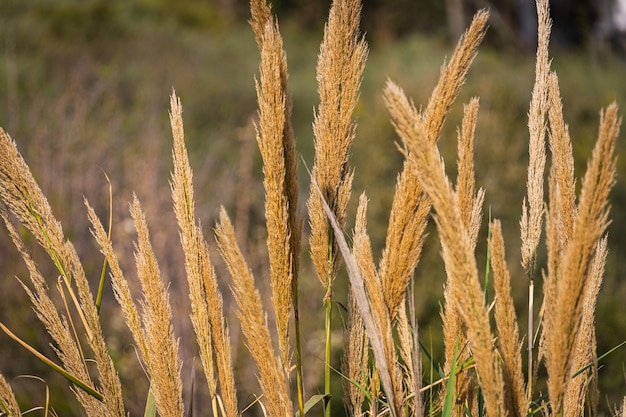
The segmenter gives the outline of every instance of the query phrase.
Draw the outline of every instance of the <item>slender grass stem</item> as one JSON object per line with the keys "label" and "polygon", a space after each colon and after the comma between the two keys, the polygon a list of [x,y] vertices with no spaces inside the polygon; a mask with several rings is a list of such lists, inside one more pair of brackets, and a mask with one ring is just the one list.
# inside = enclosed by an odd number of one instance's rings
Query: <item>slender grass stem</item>
{"label": "slender grass stem", "polygon": [[327,289],[325,297],[325,329],[326,333],[325,346],[325,384],[324,416],[329,417],[331,416],[331,374],[332,370],[331,363],[331,334],[332,312],[332,278],[329,278],[327,282]]}
{"label": "slender grass stem", "polygon": [[296,344],[296,371],[297,389],[298,403],[300,414],[300,416],[304,416],[304,392],[302,372],[301,338],[300,329],[299,313],[298,290],[298,283],[296,277],[292,282],[292,300],[294,311],[294,321]]}
{"label": "slender grass stem", "polygon": [[528,341],[527,349],[528,351],[528,379],[527,384],[528,390],[527,397],[528,399],[532,398],[533,388],[533,325],[534,291],[534,280],[532,275],[529,280],[528,310],[528,337],[527,335]]}

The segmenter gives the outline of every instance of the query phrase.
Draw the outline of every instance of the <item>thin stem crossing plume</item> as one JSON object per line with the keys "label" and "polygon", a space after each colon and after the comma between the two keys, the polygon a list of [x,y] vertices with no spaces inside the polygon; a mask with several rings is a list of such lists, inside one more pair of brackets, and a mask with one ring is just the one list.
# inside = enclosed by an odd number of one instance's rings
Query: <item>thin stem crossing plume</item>
{"label": "thin stem crossing plume", "polygon": [[[19,278],[14,287],[23,289],[53,349],[38,349],[28,341],[40,338],[0,321],[0,330],[67,381],[70,395],[88,417],[140,415],[237,417],[246,415],[284,417],[346,412],[350,416],[394,417],[451,416],[523,417],[538,414],[563,417],[601,414],[600,363],[595,327],[598,299],[608,256],[609,197],[617,172],[615,153],[621,120],[616,103],[601,110],[597,138],[583,178],[576,178],[572,140],[565,119],[558,77],[550,68],[549,45],[551,25],[548,0],[537,0],[538,36],[534,83],[528,114],[529,154],[529,162],[519,230],[521,268],[512,268],[506,255],[511,253],[507,221],[482,219],[487,192],[481,187],[480,164],[488,160],[478,142],[493,139],[482,130],[480,98],[472,97],[461,106],[456,102],[487,29],[489,12],[479,10],[443,66],[428,101],[417,107],[396,81],[387,80],[382,95],[399,140],[399,166],[382,251],[376,254],[377,241],[367,228],[381,217],[367,212],[377,191],[362,192],[351,213],[352,180],[360,173],[349,162],[353,142],[359,140],[355,115],[361,110],[360,91],[369,48],[360,30],[361,1],[333,0],[317,58],[317,90],[319,98],[312,120],[313,155],[297,155],[286,53],[278,20],[265,0],[250,0],[250,24],[261,56],[255,80],[258,109],[254,127],[263,173],[264,206],[259,213],[245,214],[248,219],[261,219],[236,231],[226,211],[200,183],[196,193],[191,159],[187,149],[181,100],[172,91],[169,118],[172,134],[171,200],[176,226],[163,220],[149,228],[150,218],[134,193],[130,205],[130,216],[119,235],[100,221],[97,205],[84,200],[96,249],[75,247],[11,137],[0,128],[0,213],[11,241],[24,262],[30,279]],[[40,409],[47,415],[60,415],[56,398],[39,405],[21,395],[7,372],[0,376],[0,416],[21,416]],[[443,288],[441,338],[418,332],[425,285]],[[462,117],[456,131],[456,179],[448,176],[439,144],[449,140],[445,124],[457,106]],[[528,335],[521,337],[514,286],[517,279],[529,279]],[[430,258],[420,264],[431,218],[446,271],[438,278]],[[319,312],[300,293],[318,287],[315,274],[322,285]],[[534,281],[542,277],[543,303],[538,321],[534,306]],[[193,364],[197,355],[205,378],[185,378],[184,367]],[[310,178],[298,178],[298,159],[314,158]],[[124,239],[134,235],[134,262],[126,255]],[[199,219],[212,214],[217,218],[205,229]],[[188,303],[189,317],[179,317],[180,303]],[[252,155],[240,172],[253,172]],[[129,334],[112,334],[122,322]],[[117,304],[106,302],[109,285]],[[300,180],[307,185],[309,195],[301,195]],[[164,268],[178,255],[178,267]],[[183,287],[189,298],[174,296]],[[239,200],[238,213],[250,207]],[[93,261],[105,265],[93,273]],[[144,384],[122,385],[143,378]],[[120,218],[112,207],[109,219]],[[127,364],[138,359],[137,371]],[[156,258],[165,246],[165,260]],[[529,351],[521,352],[525,336]],[[87,278],[99,274],[100,282]]]}

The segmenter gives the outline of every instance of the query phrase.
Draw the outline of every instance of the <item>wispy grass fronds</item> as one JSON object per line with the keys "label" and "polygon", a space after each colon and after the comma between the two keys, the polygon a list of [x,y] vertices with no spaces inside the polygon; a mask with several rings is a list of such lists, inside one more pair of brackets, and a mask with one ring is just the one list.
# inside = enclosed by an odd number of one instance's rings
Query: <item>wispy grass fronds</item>
{"label": "wispy grass fronds", "polygon": [[397,365],[398,361],[393,334],[393,324],[383,294],[381,282],[376,270],[372,255],[371,244],[366,228],[367,224],[366,220],[367,202],[367,197],[363,193],[359,200],[355,224],[353,250],[354,258],[359,268],[364,281],[373,316],[378,332],[382,338],[384,353],[388,367],[393,395],[398,404],[391,403],[389,407],[396,407],[396,412],[399,411],[399,403],[404,397],[402,389],[402,375]]}
{"label": "wispy grass fronds", "polygon": [[145,362],[147,363],[149,353],[146,338],[141,321],[141,316],[135,304],[127,281],[120,266],[118,258],[113,249],[112,243],[109,238],[103,226],[92,207],[85,201],[88,212],[88,216],[92,226],[92,233],[102,253],[105,257],[109,266],[112,288],[116,299],[121,309],[126,324],[131,332],[134,341]]}
{"label": "wispy grass fronds", "polygon": [[287,91],[287,81],[288,77],[287,62],[278,25],[265,0],[251,0],[251,22],[261,54],[260,79],[256,84],[259,107],[259,119],[260,127],[257,127],[257,140],[264,163],[266,201],[265,206],[268,237],[267,243],[270,261],[270,273],[273,293],[272,300],[275,312],[281,358],[284,366],[289,366],[289,310],[293,305],[296,340],[296,366],[299,412],[304,415],[304,400],[299,313],[298,282],[302,221],[297,213],[298,197],[297,155],[295,149],[295,140],[291,123],[292,103]]}
{"label": "wispy grass fronds", "polygon": [[605,235],[598,244],[588,277],[590,281],[584,297],[584,302],[580,327],[576,339],[571,370],[578,372],[583,369],[578,375],[574,375],[567,388],[564,398],[564,416],[570,417],[583,415],[587,399],[591,416],[597,414],[598,399],[597,362],[595,326],[595,315],[596,303],[604,273],[608,251],[607,243],[608,237]]}
{"label": "wispy grass fronds", "polygon": [[[370,342],[376,365],[371,385],[373,391],[377,391],[377,379],[379,377],[386,394],[391,414],[394,416],[398,415],[399,405],[392,383],[389,368],[395,364],[388,364],[386,357],[384,345],[384,338],[376,324],[372,304],[369,299],[364,284],[364,279],[361,275],[359,267],[354,255],[348,246],[342,230],[334,215],[332,210],[326,201],[322,201],[322,207],[328,218],[335,235],[338,246],[346,265],[350,282],[351,291],[354,296]],[[317,185],[315,179],[312,177],[312,188],[321,196],[322,192]],[[374,410],[376,406],[372,401],[372,409]],[[376,395],[372,394],[372,398],[376,398]]]}
{"label": "wispy grass fronds", "polygon": [[548,95],[549,141],[551,153],[551,159],[550,184],[556,185],[555,194],[558,219],[559,237],[561,250],[566,247],[573,233],[573,224],[576,211],[575,181],[574,174],[574,161],[571,141],[568,128],[564,121],[561,98],[556,73],[551,73],[548,80]]}
{"label": "wispy grass fronds", "polygon": [[526,417],[528,410],[528,400],[525,393],[524,378],[522,371],[521,346],[517,321],[517,317],[511,295],[510,276],[506,262],[504,240],[502,234],[502,228],[499,221],[494,221],[491,227],[491,238],[489,243],[495,293],[495,319],[498,332],[498,348],[502,361],[502,369],[505,391],[504,404],[510,415],[518,417]]}
{"label": "wispy grass fronds", "polygon": [[[385,294],[385,298],[394,318],[399,305],[402,301],[411,276],[419,260],[424,239],[423,235],[430,206],[422,193],[422,189],[413,166],[413,162],[408,158],[398,179],[392,205],[385,247],[379,268]],[[391,114],[393,123],[397,133],[405,143],[415,134],[414,120],[421,120],[426,127],[425,131],[431,141],[436,142],[440,135],[444,120],[464,81],[471,63],[475,57],[477,48],[484,36],[489,13],[485,11],[480,11],[474,18],[470,27],[459,41],[449,63],[441,68],[440,77],[429,101],[427,108],[420,114],[398,85],[389,80],[384,89],[385,103]]]}
{"label": "wispy grass fronds", "polygon": [[[544,301],[544,332],[546,351],[546,366],[548,373],[548,391],[553,412],[557,413],[562,410],[564,394],[571,379],[574,354],[575,338],[580,328],[585,294],[591,281],[589,274],[598,244],[608,225],[608,195],[614,183],[615,169],[614,148],[621,120],[618,116],[617,105],[612,104],[601,112],[598,137],[583,180],[571,238],[567,246],[561,252],[558,245],[559,239],[548,235],[549,268],[546,283],[550,292],[546,292],[549,301]],[[557,211],[551,201],[549,216],[551,222],[547,232],[555,235],[558,222]]]}
{"label": "wispy grass fronds", "polygon": [[[95,364],[98,371],[107,415],[125,416],[120,380],[106,347],[97,311],[84,270],[72,243],[65,238],[61,225],[54,216],[48,202],[9,135],[0,128],[0,196],[4,205],[22,223],[28,228],[53,261],[59,272],[80,316],[87,334],[87,341],[94,355]],[[74,295],[74,283],[78,296]]]}
{"label": "wispy grass fronds", "polygon": [[457,164],[458,170],[458,176],[455,190],[461,215],[465,226],[468,231],[471,244],[475,249],[482,219],[482,207],[484,199],[484,190],[480,189],[476,192],[474,168],[474,134],[476,126],[479,106],[479,99],[473,98],[468,104],[464,106],[464,114],[461,129],[458,135],[458,160]]}
{"label": "wispy grass fronds", "polygon": [[482,41],[486,32],[489,15],[487,10],[480,10],[474,16],[471,24],[458,42],[449,63],[442,65],[439,80],[432,93],[427,106],[423,113],[422,118],[424,129],[430,141],[436,142],[440,136],[444,121],[464,82],[468,71],[476,55],[478,47]]}
{"label": "wispy grass fronds", "polygon": [[[195,210],[192,172],[188,159],[184,139],[184,128],[182,118],[182,107],[178,98],[173,93],[170,100],[170,120],[173,137],[173,169],[171,183],[172,196],[174,210],[178,224],[181,243],[185,257],[185,269],[190,291],[189,296],[191,304],[191,319],[200,351],[200,356],[211,397],[216,396],[217,386],[217,381],[214,374],[213,351],[206,293],[203,284],[204,254],[201,234],[196,226],[195,219]],[[207,265],[209,271],[212,271],[212,265]]]}
{"label": "wispy grass fronds", "polygon": [[18,404],[12,389],[2,374],[0,372],[0,412],[10,417],[21,417],[21,412]]}
{"label": "wispy grass fronds", "polygon": [[217,384],[214,373],[214,363],[217,369],[221,394],[227,416],[234,416],[238,415],[236,394],[228,329],[225,326],[222,295],[219,289],[215,272],[209,256],[208,246],[202,235],[201,224],[196,224],[193,182],[193,177],[184,140],[184,131],[182,115],[182,107],[179,99],[172,93],[171,101],[170,118],[174,142],[173,151],[174,168],[171,183],[174,208],[180,231],[180,237],[185,259],[185,266],[190,292],[189,296],[191,304],[191,319],[200,351],[201,359],[212,397],[216,396]]}
{"label": "wispy grass fronds", "polygon": [[292,416],[292,404],[289,394],[288,376],[280,358],[275,355],[260,296],[254,285],[254,278],[237,244],[234,229],[226,212],[223,208],[220,213],[220,220],[216,227],[216,235],[220,252],[226,263],[233,279],[233,294],[238,307],[237,315],[241,324],[242,331],[246,339],[248,348],[258,368],[258,379],[264,396],[263,403],[269,416]]}
{"label": "wispy grass fronds", "polygon": [[523,203],[520,224],[522,240],[521,252],[522,256],[522,265],[528,276],[532,279],[535,267],[537,247],[540,239],[543,219],[544,201],[544,193],[543,188],[545,163],[546,159],[545,144],[548,80],[550,66],[548,49],[551,29],[551,22],[549,14],[549,0],[537,0],[538,26],[538,45],[536,59],[535,79],[528,116],[528,124],[530,137],[529,146],[529,163],[527,179],[527,196]]}
{"label": "wispy grass fronds", "polygon": [[435,143],[429,140],[423,125],[419,120],[414,120],[415,134],[406,144],[409,152],[415,158],[418,176],[436,212],[434,217],[441,241],[442,251],[452,298],[466,328],[471,351],[476,362],[476,367],[488,415],[499,416],[506,414],[503,407],[504,391],[502,375],[493,342],[488,313],[479,279],[469,231],[464,227],[456,195],[452,186],[444,171],[443,162]]}
{"label": "wispy grass fronds", "polygon": [[413,292],[411,291],[407,296],[407,303],[402,303],[398,311],[397,320],[397,324],[399,351],[399,355],[404,364],[402,368],[405,384],[404,406],[410,411],[409,415],[417,417],[422,416],[424,412],[421,394],[422,383],[421,362],[421,356],[418,339],[418,326],[415,317],[415,313],[412,300]]}
{"label": "wispy grass fronds", "polygon": [[364,415],[363,409],[365,398],[365,390],[367,387],[369,376],[369,345],[364,323],[361,317],[353,294],[350,292],[348,304],[348,323],[345,334],[346,343],[342,369],[348,380],[344,381],[343,385],[344,389],[344,402],[350,415],[356,417],[360,417]]}
{"label": "wispy grass fronds", "polygon": [[[257,140],[263,161],[265,199],[265,213],[268,237],[267,241],[270,263],[270,274],[272,286],[272,301],[276,317],[279,345],[282,361],[285,366],[289,366],[289,320],[292,303],[292,280],[296,272],[292,265],[297,260],[299,247],[292,250],[292,236],[299,236],[299,222],[294,218],[297,201],[290,200],[288,175],[296,175],[296,171],[288,172],[287,162],[295,160],[295,154],[292,135],[287,137],[288,129],[285,128],[290,112],[283,83],[285,75],[286,59],[277,25],[270,22],[266,25],[262,40],[260,78],[256,82],[257,95],[259,104],[259,126],[257,126]],[[292,196],[297,199],[297,192]],[[287,152],[291,153],[288,158]]]}
{"label": "wispy grass fronds", "polygon": [[[44,326],[54,342],[53,349],[63,365],[64,370],[76,378],[93,386],[89,375],[81,348],[76,340],[75,335],[66,316],[59,312],[49,295],[49,288],[34,260],[24,244],[17,231],[4,212],[2,216],[10,236],[26,265],[30,275],[30,279],[33,289],[29,288],[26,284],[20,281],[22,286],[28,295],[37,317]],[[75,394],[78,401],[88,413],[105,412],[104,405],[98,400],[80,389],[76,389]]]}
{"label": "wispy grass fronds", "polygon": [[158,412],[161,416],[180,417],[184,415],[184,406],[182,400],[182,385],[178,352],[178,343],[173,331],[171,320],[171,308],[168,295],[162,280],[154,252],[151,245],[147,223],[139,202],[136,195],[131,205],[131,215],[134,221],[137,232],[137,240],[135,244],[135,256],[138,276],[141,283],[143,298],[142,305],[143,313],[142,320],[146,339],[147,353],[144,357],[149,375],[151,390],[154,395]]}
{"label": "wispy grass fronds", "polygon": [[311,229],[310,244],[312,257],[318,276],[325,287],[334,275],[337,267],[336,246],[332,239],[327,219],[322,206],[321,198],[325,199],[335,214],[341,227],[345,224],[346,207],[349,199],[353,174],[348,165],[349,150],[354,139],[356,126],[353,120],[353,114],[358,98],[362,75],[368,53],[367,46],[359,31],[361,5],[359,0],[335,0],[331,7],[318,57],[317,72],[318,88],[320,103],[315,115],[313,127],[315,139],[315,161],[313,169],[313,176],[322,193],[322,197],[311,187],[308,206]]}

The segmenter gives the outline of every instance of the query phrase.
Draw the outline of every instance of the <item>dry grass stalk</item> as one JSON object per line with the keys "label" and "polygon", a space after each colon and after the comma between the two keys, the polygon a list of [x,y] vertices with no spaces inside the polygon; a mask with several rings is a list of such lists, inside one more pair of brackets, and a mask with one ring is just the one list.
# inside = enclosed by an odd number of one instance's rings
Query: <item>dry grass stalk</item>
{"label": "dry grass stalk", "polygon": [[[348,324],[345,338],[347,341],[345,348],[346,349],[342,367],[345,375],[351,380],[356,382],[364,388],[367,386],[369,373],[368,367],[369,355],[369,346],[364,324],[359,312],[354,296],[350,292],[348,304]],[[360,388],[349,381],[344,381],[343,385],[344,389],[344,399],[349,415],[356,417],[364,416],[363,405],[365,398],[365,394]]]}
{"label": "dry grass stalk", "polygon": [[332,4],[318,58],[317,71],[318,90],[321,101],[315,115],[313,127],[315,139],[315,161],[313,169],[313,176],[322,193],[321,197],[312,186],[308,202],[309,218],[311,229],[310,243],[312,258],[320,281],[326,288],[335,274],[337,265],[337,247],[331,236],[327,218],[322,206],[322,198],[327,202],[333,211],[341,228],[345,223],[346,207],[349,199],[353,174],[348,165],[349,151],[355,135],[356,126],[352,117],[358,98],[362,75],[368,52],[366,43],[359,33],[359,26],[361,5],[359,0],[336,0]]}
{"label": "dry grass stalk", "polygon": [[135,305],[128,283],[124,276],[114,251],[112,245],[103,226],[92,207],[86,202],[89,219],[92,225],[92,234],[106,259],[110,273],[112,288],[116,299],[122,311],[125,322],[132,334],[134,341],[146,364],[149,359],[149,355],[146,338],[141,322],[141,316]]}
{"label": "dry grass stalk", "polygon": [[502,374],[493,343],[493,337],[491,333],[487,308],[484,304],[484,296],[479,282],[476,262],[471,244],[469,231],[464,227],[456,195],[444,171],[443,162],[435,145],[428,137],[420,121],[416,119],[414,123],[416,134],[406,144],[408,151],[415,159],[419,178],[436,212],[435,220],[442,245],[442,255],[446,268],[453,303],[459,311],[467,330],[467,334],[484,397],[487,414],[493,416],[501,416],[506,413],[503,407],[504,395]]}
{"label": "dry grass stalk", "polygon": [[[411,305],[408,313],[406,303],[402,303],[398,311],[397,320],[397,324],[399,343],[399,353],[404,363],[402,367],[405,384],[406,385],[404,398],[407,406],[410,410],[409,415],[419,417],[423,415],[423,407],[421,393],[420,393],[422,382],[420,351],[418,343],[417,334],[418,330],[414,310]],[[412,290],[407,296],[407,298],[412,297]]]}
{"label": "dry grass stalk", "polygon": [[[203,249],[201,233],[199,237],[195,222],[195,210],[192,177],[192,172],[188,159],[184,141],[184,128],[182,118],[182,107],[178,99],[173,92],[170,102],[170,119],[173,137],[173,170],[171,182],[173,205],[178,224],[181,243],[185,257],[185,268],[190,292],[189,296],[191,304],[191,319],[200,351],[200,356],[211,397],[215,396],[217,389],[217,383],[214,373],[213,352],[207,300],[203,282]],[[213,269],[208,265],[209,270]]]}
{"label": "dry grass stalk", "polygon": [[21,412],[18,404],[12,389],[2,374],[0,372],[0,412],[13,417],[21,417]]}
{"label": "dry grass stalk", "polygon": [[567,126],[564,121],[561,99],[558,83],[558,79],[555,73],[551,73],[548,80],[548,113],[550,130],[549,139],[552,161],[550,182],[556,184],[556,208],[558,216],[558,222],[560,245],[561,249],[565,248],[572,235],[574,218],[576,213],[574,163],[572,145]]}
{"label": "dry grass stalk", "polygon": [[289,395],[288,375],[279,357],[275,355],[265,317],[260,296],[254,285],[254,278],[236,242],[235,233],[229,218],[224,209],[220,213],[220,220],[216,227],[216,233],[219,249],[227,265],[233,280],[233,294],[238,307],[237,313],[243,333],[247,341],[247,347],[256,363],[259,371],[258,378],[264,397],[263,403],[269,416],[282,416],[286,417],[292,415],[292,404]]}
{"label": "dry grass stalk", "polygon": [[[572,371],[575,337],[580,327],[585,295],[590,282],[589,274],[599,241],[608,226],[608,195],[614,183],[615,169],[614,149],[621,122],[616,104],[611,104],[605,111],[601,112],[599,134],[583,180],[571,238],[567,246],[560,252],[557,226],[558,217],[554,203],[550,201],[550,223],[547,234],[549,260],[547,281],[549,302],[544,303],[544,327],[546,366],[548,373],[548,389],[553,412],[557,413],[562,410],[564,394],[570,381]],[[551,191],[551,199],[556,193]]]}
{"label": "dry grass stalk", "polygon": [[505,408],[509,411],[509,415],[520,417],[526,417],[528,410],[528,400],[525,393],[524,378],[522,371],[521,348],[517,319],[511,294],[510,275],[506,263],[504,243],[500,221],[494,221],[491,227],[492,238],[489,243],[495,290],[495,319],[498,332],[498,342],[499,352],[502,359],[502,368],[505,392]]}
{"label": "dry grass stalk", "polygon": [[[265,212],[268,237],[267,242],[270,264],[270,274],[272,286],[272,301],[275,313],[281,357],[284,365],[289,366],[289,322],[292,299],[292,281],[294,273],[293,264],[298,256],[298,248],[294,252],[291,247],[292,241],[291,236],[300,234],[297,228],[297,220],[292,218],[296,211],[289,208],[297,206],[297,201],[290,200],[288,175],[295,175],[296,171],[288,172],[286,161],[295,159],[294,154],[287,158],[286,151],[290,149],[293,154],[293,137],[287,137],[285,127],[289,113],[282,81],[286,59],[277,25],[270,21],[266,26],[262,39],[260,77],[256,84],[257,95],[259,104],[259,125],[257,129],[257,140],[263,160],[264,186],[266,195]],[[285,142],[291,142],[290,147]]]}
{"label": "dry grass stalk", "polygon": [[480,10],[474,16],[471,24],[457,44],[449,63],[442,66],[438,82],[432,93],[427,106],[423,113],[422,121],[426,132],[430,141],[436,142],[440,136],[444,121],[465,80],[469,68],[476,55],[478,47],[482,41],[486,32],[489,15],[487,10]]}
{"label": "dry grass stalk", "polygon": [[598,402],[596,341],[595,332],[595,315],[596,303],[604,272],[608,252],[607,243],[607,236],[605,235],[598,244],[588,278],[590,282],[585,295],[580,328],[576,337],[575,348],[572,367],[572,371],[577,372],[592,363],[591,369],[586,370],[573,378],[570,382],[564,397],[564,417],[571,417],[583,415],[586,397],[589,397],[591,415],[596,415]]}
{"label": "dry grass stalk", "polygon": [[131,215],[134,221],[137,232],[137,240],[135,244],[135,257],[138,275],[141,285],[144,299],[142,303],[143,314],[142,319],[145,335],[148,356],[145,360],[150,379],[151,390],[154,395],[158,412],[162,416],[179,417],[184,415],[184,407],[182,399],[182,385],[178,352],[178,343],[174,335],[171,320],[171,310],[166,289],[162,281],[159,269],[150,241],[147,224],[139,202],[135,195],[131,208]]}
{"label": "dry grass stalk", "polygon": [[[106,415],[124,416],[125,413],[119,377],[114,367],[105,343],[97,311],[84,270],[72,243],[65,239],[61,225],[54,216],[48,202],[9,135],[0,128],[0,196],[4,204],[33,234],[55,264],[63,278],[64,284],[72,297],[84,325],[88,343],[94,355],[95,364],[99,374]],[[75,296],[72,284],[76,286],[78,297]]]}
{"label": "dry grass stalk", "polygon": [[[393,316],[399,303],[403,300],[410,277],[418,262],[423,242],[423,235],[430,206],[422,191],[412,159],[408,158],[398,179],[391,212],[386,244],[379,270],[382,278],[387,301]],[[416,135],[414,120],[421,120],[427,128],[426,133],[430,141],[436,142],[440,135],[444,120],[464,81],[471,63],[475,57],[477,48],[484,36],[489,13],[481,10],[474,18],[470,27],[459,41],[449,63],[442,67],[439,80],[423,113],[419,114],[414,105],[397,85],[388,80],[384,92],[384,98],[391,115],[397,133],[405,143]],[[446,346],[450,346],[450,356],[446,355],[448,361],[452,358],[452,354],[460,328],[454,327],[448,332],[454,335]],[[450,325],[459,322],[451,316],[446,322]]]}
{"label": "dry grass stalk", "polygon": [[458,203],[460,211],[465,227],[469,231],[471,244],[475,249],[482,219],[482,208],[485,192],[481,189],[475,192],[474,157],[474,134],[477,121],[479,102],[477,98],[473,98],[468,104],[464,106],[464,114],[461,128],[458,139],[458,176],[455,190],[457,195]]}
{"label": "dry grass stalk", "polygon": [[[384,338],[375,322],[372,306],[368,298],[364,284],[364,280],[361,275],[359,267],[354,255],[350,250],[348,246],[342,230],[333,213],[330,207],[326,202],[322,200],[322,207],[328,218],[335,235],[338,246],[346,265],[350,282],[351,292],[355,299],[369,339],[376,364],[376,368],[373,374],[379,376],[386,393],[392,416],[398,415],[399,405],[398,400],[394,393],[389,366],[387,362],[384,346]],[[322,193],[316,183],[315,178],[312,178],[312,188],[321,196]],[[377,377],[373,377],[372,385],[377,392]],[[375,407],[374,402],[372,402],[372,407]],[[373,394],[373,398],[377,398]]]}
{"label": "dry grass stalk", "polygon": [[[67,317],[59,312],[49,295],[49,288],[30,253],[26,248],[16,229],[9,219],[6,213],[1,213],[10,236],[27,267],[33,287],[32,291],[24,282],[20,281],[30,300],[37,317],[44,326],[54,342],[52,347],[63,365],[64,369],[79,379],[93,385],[80,347],[75,339]],[[104,405],[94,398],[78,388],[75,392],[78,401],[90,415],[105,412]]]}
{"label": "dry grass stalk", "polygon": [[371,244],[366,228],[367,197],[363,193],[359,200],[355,224],[353,250],[354,257],[364,281],[375,324],[382,338],[384,353],[388,367],[395,399],[400,402],[404,396],[402,390],[402,375],[397,365],[398,359],[396,354],[393,333],[393,324],[383,294],[381,282],[376,270],[372,255]]}
{"label": "dry grass stalk", "polygon": [[551,21],[549,15],[549,0],[537,0],[538,26],[538,44],[536,61],[535,80],[528,116],[528,124],[530,136],[529,149],[529,164],[527,180],[527,190],[528,194],[523,203],[522,212],[520,223],[522,242],[521,248],[522,258],[522,265],[528,276],[532,278],[535,268],[536,252],[541,234],[544,205],[544,194],[543,187],[546,156],[545,149],[545,137],[546,127],[545,118],[547,110],[548,78],[550,67],[548,48],[551,28]]}
{"label": "dry grass stalk", "polygon": [[238,416],[236,392],[231,357],[230,343],[227,329],[224,322],[224,317],[222,296],[217,283],[217,278],[209,256],[208,246],[202,235],[201,226],[196,224],[193,191],[193,176],[185,146],[181,104],[179,99],[172,93],[170,117],[174,142],[173,151],[174,168],[171,183],[174,208],[180,230],[181,242],[185,256],[185,267],[190,291],[191,319],[200,351],[202,363],[212,397],[216,394],[217,384],[214,374],[214,354],[223,401],[227,416]]}

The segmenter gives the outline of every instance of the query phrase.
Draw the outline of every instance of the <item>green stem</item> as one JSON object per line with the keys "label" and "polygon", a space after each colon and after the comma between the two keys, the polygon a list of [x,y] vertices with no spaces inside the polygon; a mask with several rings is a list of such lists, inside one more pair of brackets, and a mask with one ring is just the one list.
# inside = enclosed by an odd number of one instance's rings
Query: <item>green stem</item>
{"label": "green stem", "polygon": [[300,417],[304,417],[304,393],[302,373],[301,343],[300,324],[299,318],[298,287],[297,277],[292,282],[292,296],[294,312],[294,319],[296,343],[296,370],[297,386],[298,404],[300,413]]}
{"label": "green stem", "polygon": [[528,359],[528,366],[527,397],[529,401],[532,398],[533,388],[533,332],[534,323],[533,325],[534,293],[534,280],[532,276],[530,276],[529,283],[528,306],[528,345],[527,349]]}
{"label": "green stem", "polygon": [[326,332],[325,371],[325,386],[324,415],[326,417],[331,417],[331,373],[332,369],[331,364],[331,329],[332,307],[332,279],[329,279],[327,285],[327,291],[325,297],[325,328]]}

